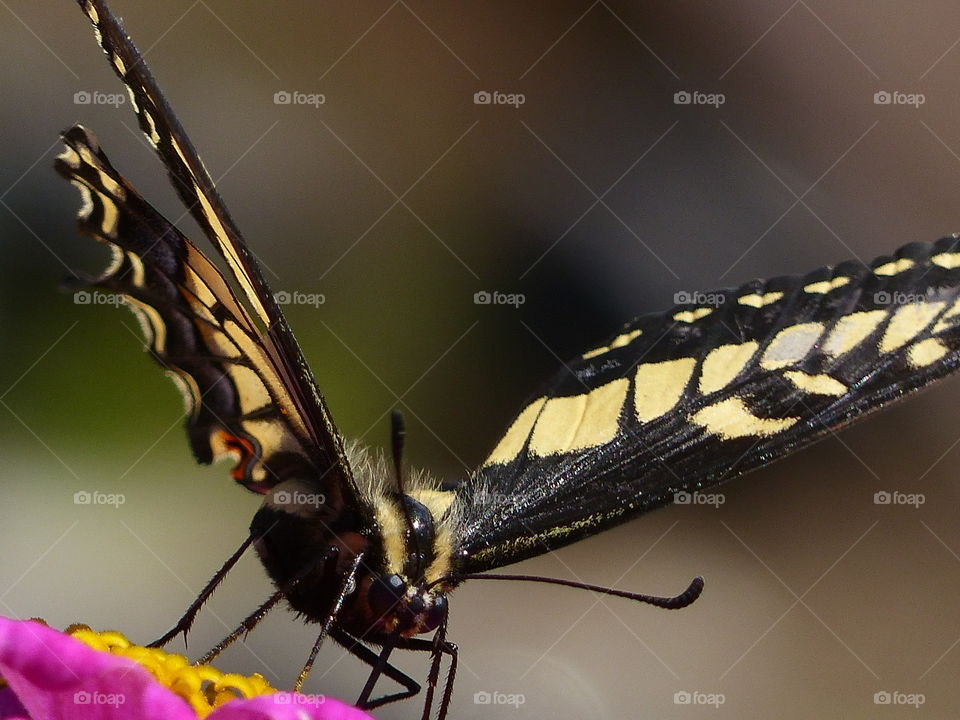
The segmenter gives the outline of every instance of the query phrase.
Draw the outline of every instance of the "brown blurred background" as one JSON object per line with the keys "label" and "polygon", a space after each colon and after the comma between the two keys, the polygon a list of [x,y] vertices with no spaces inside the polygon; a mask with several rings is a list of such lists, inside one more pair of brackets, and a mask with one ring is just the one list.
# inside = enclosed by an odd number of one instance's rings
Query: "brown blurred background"
{"label": "brown blurred background", "polygon": [[[635,314],[668,308],[678,290],[703,290],[885,252],[960,229],[960,8],[949,2],[556,2],[522,3],[117,1],[113,4],[151,64],[277,290],[324,295],[323,305],[290,305],[287,313],[345,435],[384,445],[388,410],[399,402],[408,411],[410,460],[445,477],[459,477],[482,459],[528,392],[560,365]],[[955,679],[960,669],[960,529],[956,526],[960,383],[951,380],[814,448],[726,486],[723,507],[673,507],[516,569],[661,594],[677,593],[697,573],[708,580],[703,599],[686,611],[670,613],[553,587],[474,582],[453,595],[451,635],[463,653],[453,718],[704,717],[951,717],[960,711]],[[258,500],[231,485],[225,467],[199,468],[185,446],[180,398],[147,358],[130,314],[107,306],[79,305],[56,287],[71,267],[100,271],[107,253],[73,231],[78,195],[51,171],[59,131],[78,121],[95,130],[115,164],[172,220],[183,215],[158,162],[138,135],[129,104],[103,104],[120,89],[75,2],[0,2],[0,253],[0,432],[4,441],[0,613],[117,628],[144,642],[165,630],[242,538]],[[307,654],[315,631],[279,610],[221,663],[289,686]],[[190,653],[200,654],[271,592],[257,561],[248,557],[228,579],[191,634]],[[331,644],[322,654],[307,690],[353,699],[366,671]],[[481,289],[526,294],[521,308],[474,305]],[[924,494],[923,506],[877,506],[873,494],[885,490]],[[75,491],[123,493],[121,507],[74,505]],[[876,707],[874,695],[885,692],[923,695],[920,707]],[[524,94],[520,107],[474,104],[479,91]],[[324,95],[322,106],[274,104],[282,91]],[[720,106],[674,103],[680,91],[723,94]],[[722,693],[720,707],[678,704],[677,693]],[[922,95],[915,105],[874,103],[880,91]],[[483,704],[476,693],[523,694],[523,705]],[[420,716],[414,701],[378,712],[384,719]],[[418,679],[426,674],[422,658],[397,658]]]}

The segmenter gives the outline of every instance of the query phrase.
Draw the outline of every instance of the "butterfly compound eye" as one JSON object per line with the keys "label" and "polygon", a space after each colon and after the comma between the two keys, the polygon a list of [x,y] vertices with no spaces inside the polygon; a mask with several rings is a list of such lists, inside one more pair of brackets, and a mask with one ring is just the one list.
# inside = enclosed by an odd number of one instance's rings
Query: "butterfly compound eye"
{"label": "butterfly compound eye", "polygon": [[371,583],[368,592],[368,601],[373,612],[382,617],[391,613],[401,601],[407,591],[407,584],[398,574],[380,576]]}
{"label": "butterfly compound eye", "polygon": [[447,611],[447,601],[444,596],[438,595],[433,602],[419,617],[419,622],[420,632],[429,632],[439,627],[446,617]]}

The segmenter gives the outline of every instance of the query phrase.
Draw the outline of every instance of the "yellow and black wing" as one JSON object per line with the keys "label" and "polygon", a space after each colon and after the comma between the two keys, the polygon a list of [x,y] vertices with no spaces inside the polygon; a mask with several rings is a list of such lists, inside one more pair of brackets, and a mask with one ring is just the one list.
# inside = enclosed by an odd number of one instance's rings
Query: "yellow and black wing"
{"label": "yellow and black wing", "polygon": [[230,453],[239,459],[232,476],[251,490],[262,492],[291,474],[316,476],[324,460],[313,453],[312,439],[282,376],[276,369],[261,332],[237,300],[218,269],[172,225],[150,206],[112,166],[92,133],[78,125],[63,134],[66,150],[56,161],[57,170],[79,188],[84,199],[79,218],[80,231],[110,245],[114,261],[102,276],[87,284],[121,294],[140,320],[153,357],[171,374],[183,391],[188,411],[188,436],[198,461],[208,463]]}
{"label": "yellow and black wing", "polygon": [[869,265],[849,262],[802,276],[784,277],[691,297],[710,303],[678,305],[666,313],[640,317],[599,347],[575,359],[526,404],[481,468],[456,489],[458,572],[479,572],[543,553],[672,501],[677,493],[706,489],[777,459],[874,410],[956,370],[960,360],[960,239],[950,236],[932,244],[911,244]]}
{"label": "yellow and black wing", "polygon": [[191,415],[188,426],[192,446],[199,460],[205,463],[227,450],[242,457],[233,475],[246,486],[260,490],[309,466],[310,476],[323,479],[333,502],[339,494],[356,494],[342,439],[300,349],[252,255],[219,196],[206,169],[140,55],[113,14],[101,0],[77,0],[91,22],[114,70],[127,86],[142,131],[159,155],[180,197],[224,259],[232,280],[241,291],[239,298],[219,271],[165,219],[144,201],[111,166],[92,133],[78,126],[63,134],[67,149],[56,168],[82,190],[86,201],[80,217],[81,230],[113,246],[116,261],[96,283],[127,296],[143,317],[154,356],[183,382]]}

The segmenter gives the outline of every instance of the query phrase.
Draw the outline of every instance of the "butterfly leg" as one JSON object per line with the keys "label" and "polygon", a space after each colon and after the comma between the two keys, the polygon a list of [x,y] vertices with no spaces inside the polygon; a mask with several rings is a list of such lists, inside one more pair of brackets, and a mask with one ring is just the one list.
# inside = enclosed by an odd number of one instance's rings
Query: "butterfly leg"
{"label": "butterfly leg", "polygon": [[[325,620],[309,656],[300,673],[293,687],[293,692],[299,692],[313,666],[315,659],[324,640],[329,634],[347,596],[351,590],[351,586],[356,587],[355,576],[363,556],[360,554],[355,558],[350,570],[341,583],[341,587],[336,600]],[[332,569],[335,573],[336,562],[332,562]],[[335,561],[336,554],[332,557]]]}
{"label": "butterfly leg", "polygon": [[215,590],[227,574],[235,565],[246,550],[259,537],[257,534],[251,533],[215,574],[202,590],[173,628],[156,640],[150,643],[147,647],[155,648],[164,646],[180,633],[184,635],[184,641],[186,644],[187,635],[194,621],[202,606]]}
{"label": "butterfly leg", "polygon": [[[301,580],[318,566],[326,563],[336,556],[340,550],[336,547],[330,547],[325,553],[303,567],[297,574],[281,587],[254,611],[249,615],[226,637],[199,659],[195,664],[206,664],[215,658],[225,649],[235,642],[240,636],[250,632],[276,604],[288,594]],[[364,554],[359,553],[355,562],[357,565]]]}
{"label": "butterfly leg", "polygon": [[284,596],[289,588],[282,588],[273,594],[252,613],[245,618],[236,629],[195,662],[196,665],[203,665],[209,663],[241,636],[251,631]]}
{"label": "butterfly leg", "polygon": [[428,678],[428,688],[424,705],[422,720],[429,720],[434,694],[439,678],[443,654],[450,654],[450,666],[441,701],[438,720],[445,720],[448,711],[458,664],[458,647],[453,643],[446,641],[447,618],[445,617],[437,631],[431,644],[432,658],[430,672]]}
{"label": "butterfly leg", "polygon": [[[397,668],[388,663],[383,663],[381,673],[404,687],[404,691],[383,696],[372,701],[365,702],[361,709],[372,709],[389,703],[406,699],[417,695],[421,688],[420,684]],[[349,652],[372,668],[377,667],[380,656],[360,641],[344,631],[337,628],[332,628],[329,635]],[[405,647],[402,643],[396,647]],[[424,649],[422,648],[409,648],[413,649]]]}
{"label": "butterfly leg", "polygon": [[[396,642],[395,648],[432,653],[433,657],[429,679],[429,688],[423,716],[428,718],[432,702],[433,690],[438,682],[442,654],[451,656],[451,664],[441,702],[439,720],[446,717],[452,693],[457,664],[458,649],[456,645],[446,641],[440,633],[433,641],[418,638],[400,639]],[[418,694],[422,688],[417,682],[389,663],[384,663],[380,671],[385,676],[404,686],[404,691],[382,696],[373,700],[367,700],[361,705],[362,709],[373,709],[394,702],[410,698]],[[335,628],[330,631],[331,637],[356,657],[373,668],[378,667],[380,656],[357,639],[342,630]]]}

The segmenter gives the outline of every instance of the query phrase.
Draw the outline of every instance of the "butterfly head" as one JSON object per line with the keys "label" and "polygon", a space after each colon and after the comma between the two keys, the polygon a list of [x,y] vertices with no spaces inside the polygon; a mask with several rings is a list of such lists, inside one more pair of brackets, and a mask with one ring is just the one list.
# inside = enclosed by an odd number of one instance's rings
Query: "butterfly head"
{"label": "butterfly head", "polygon": [[381,529],[382,559],[381,572],[368,576],[360,586],[369,615],[368,622],[379,631],[389,634],[397,632],[406,637],[435,630],[443,621],[447,612],[447,603],[443,588],[433,581],[443,560],[441,551],[443,533],[438,531],[436,518],[426,503],[409,495],[399,493],[390,498],[383,498],[377,509],[378,523]]}
{"label": "butterfly head", "polygon": [[[331,608],[339,588],[349,583],[338,622],[354,635],[369,638],[395,635],[410,637],[437,629],[447,617],[449,584],[442,579],[450,576],[450,532],[444,514],[450,502],[447,494],[428,486],[416,486],[408,495],[382,486],[367,496],[366,520],[356,512],[326,501],[313,484],[290,479],[275,486],[267,496],[250,529],[263,535],[255,544],[259,556],[278,587],[288,585],[306,566],[316,565],[292,587],[288,597],[295,609],[320,622]],[[360,553],[363,557],[351,576],[351,565]],[[330,556],[330,561],[317,561]]]}
{"label": "butterfly head", "polygon": [[445,595],[423,585],[412,584],[400,575],[391,573],[372,578],[366,584],[366,601],[372,615],[376,616],[375,624],[384,632],[388,634],[396,633],[408,637],[418,634],[431,632],[441,625],[446,616],[448,607]]}

